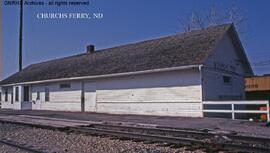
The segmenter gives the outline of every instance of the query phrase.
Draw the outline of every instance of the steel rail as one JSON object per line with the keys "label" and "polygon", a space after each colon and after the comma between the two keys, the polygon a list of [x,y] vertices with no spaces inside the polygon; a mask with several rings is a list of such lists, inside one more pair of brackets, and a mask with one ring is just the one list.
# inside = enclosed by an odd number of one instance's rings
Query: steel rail
{"label": "steel rail", "polygon": [[114,130],[100,129],[88,127],[72,127],[68,130],[70,130],[74,132],[79,132],[97,135],[105,135],[114,136],[122,138],[131,139],[141,140],[154,141],[164,141],[175,144],[179,144],[192,145],[193,143],[200,144],[204,144],[204,141],[200,140],[192,139],[188,138],[176,137],[163,136],[157,135],[141,134],[132,132],[116,131]]}
{"label": "steel rail", "polygon": [[208,132],[204,132],[196,130],[192,130],[176,129],[160,128],[156,128],[142,127],[117,125],[105,124],[91,124],[90,128],[91,127],[103,127],[111,129],[113,128],[117,128],[125,130],[127,129],[144,131],[148,131],[160,133],[165,133],[169,135],[175,136],[182,135],[188,135],[193,136],[191,137],[197,136],[201,137],[202,136],[206,138],[209,138],[217,136],[225,136],[232,140],[233,141],[241,141],[257,143],[270,144],[270,140],[269,138],[257,137],[245,136],[229,134],[221,133]]}
{"label": "steel rail", "polygon": [[[209,149],[217,147],[221,149],[234,150],[248,152],[270,153],[270,148],[260,145],[265,144],[270,144],[270,139],[266,138],[256,137],[242,136],[223,133],[205,132],[197,130],[173,129],[165,127],[139,127],[133,126],[105,124],[103,123],[101,124],[91,124],[86,127],[76,127],[54,128],[50,129],[65,131],[66,132],[72,131],[70,132],[80,132],[93,135],[102,135],[113,136],[118,138],[133,139],[144,141],[159,142],[167,142],[172,144],[187,145],[196,145],[196,144]],[[208,141],[215,136],[225,136],[230,139],[231,139],[231,143],[221,143],[214,141]],[[49,128],[47,126],[37,125],[28,123],[18,123],[24,125],[42,128]],[[235,143],[235,140],[240,141],[240,145]],[[32,149],[30,149],[38,153],[42,153],[42,152]],[[142,130],[143,131],[148,131],[148,134],[143,134]],[[12,124],[18,124],[17,122]],[[200,135],[200,138],[196,137]],[[255,144],[259,142],[261,144]]]}
{"label": "steel rail", "polygon": [[36,149],[34,149],[30,147],[28,147],[24,145],[17,144],[14,142],[7,140],[0,140],[0,143],[6,145],[10,146],[14,148],[18,148],[18,149],[34,153],[47,153]]}
{"label": "steel rail", "polygon": [[104,135],[111,136],[124,139],[134,139],[143,141],[164,142],[180,145],[187,145],[191,146],[194,145],[198,145],[209,149],[214,148],[219,148],[220,150],[224,150],[248,152],[268,153],[270,152],[270,148],[260,147],[261,146],[256,146],[245,144],[222,143],[218,142],[209,142],[205,140],[201,139],[197,139],[184,137],[180,137],[168,136],[153,134],[145,134],[133,132],[121,131],[117,130],[107,129],[88,127],[71,127],[68,129],[72,132],[76,132],[94,135]]}
{"label": "steel rail", "polygon": [[162,133],[170,134],[173,135],[188,134],[200,136],[214,136],[217,134],[203,132],[199,131],[191,130],[173,129],[162,128],[150,127],[143,127],[124,125],[126,126],[120,125],[102,124],[91,124],[90,127],[99,127],[104,128],[102,127],[109,128],[109,129],[116,128],[125,130],[129,129],[133,130],[148,131]]}

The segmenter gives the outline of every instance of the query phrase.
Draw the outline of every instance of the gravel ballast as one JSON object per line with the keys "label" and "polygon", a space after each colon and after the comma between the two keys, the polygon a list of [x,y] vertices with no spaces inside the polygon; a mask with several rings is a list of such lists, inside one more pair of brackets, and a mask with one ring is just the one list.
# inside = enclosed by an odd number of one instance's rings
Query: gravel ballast
{"label": "gravel ballast", "polygon": [[9,145],[4,145],[0,144],[0,152],[3,153],[29,153],[25,151],[23,151],[21,150],[13,147],[7,146]]}
{"label": "gravel ballast", "polygon": [[218,118],[184,117],[155,116],[137,115],[126,115],[108,114],[85,112],[68,112],[56,111],[34,110],[16,110],[0,109],[0,116],[10,115],[15,116],[23,115],[32,116],[63,119],[72,120],[76,120],[96,122],[111,122],[139,124],[147,124],[154,125],[160,127],[172,128],[181,129],[207,130],[216,131],[224,131],[236,133],[239,135],[250,136],[263,137],[270,138],[270,129],[265,123],[245,121],[243,120],[235,120]]}
{"label": "gravel ballast", "polygon": [[[192,152],[196,152],[201,153],[204,151],[198,150],[189,150],[184,147],[180,148],[171,147],[167,146],[157,143],[152,144],[148,144],[144,142],[137,142],[129,140],[125,140],[113,139],[109,137],[93,136],[86,135],[73,133],[68,134],[64,132],[30,127],[26,126],[12,124],[0,123],[0,140],[10,140],[19,144],[25,144],[30,145],[37,149],[41,150],[45,152],[54,153],[67,153],[65,152],[74,153],[179,153],[185,152],[187,153]],[[0,153],[8,153],[10,152],[15,153],[22,153],[26,152],[15,148],[6,145],[0,144]]]}

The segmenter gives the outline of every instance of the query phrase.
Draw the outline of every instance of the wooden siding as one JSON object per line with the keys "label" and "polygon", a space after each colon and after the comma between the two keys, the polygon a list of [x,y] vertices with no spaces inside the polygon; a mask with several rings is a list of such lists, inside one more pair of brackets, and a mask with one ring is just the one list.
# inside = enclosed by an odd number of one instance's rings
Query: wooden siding
{"label": "wooden siding", "polygon": [[[31,92],[31,87],[29,87],[30,91],[30,101],[24,102],[23,99],[23,86],[13,86],[14,87],[9,87],[8,90],[8,100],[9,101],[5,102],[5,94],[3,98],[3,94],[2,96],[2,108],[18,110],[30,110],[32,109]],[[15,93],[16,87],[18,87],[19,91],[18,89],[18,101],[15,101]],[[13,93],[13,105],[11,102],[11,93]]]}
{"label": "wooden siding", "polygon": [[38,110],[46,110],[63,111],[81,111],[81,107],[80,103],[64,102],[58,103],[60,102],[39,102],[35,104],[32,105],[33,109]]}
{"label": "wooden siding", "polygon": [[85,111],[95,112],[96,110],[96,95],[97,85],[97,81],[93,81],[89,82],[85,82],[84,84],[85,88],[84,87],[85,91]]}
{"label": "wooden siding", "polygon": [[123,114],[134,114],[149,115],[153,115],[174,116],[195,117],[202,117],[202,105],[200,101],[196,101],[198,102],[181,102],[171,103],[167,102],[157,103],[158,102],[150,103],[129,103],[131,102],[124,103],[98,103],[97,110],[102,113]]}
{"label": "wooden siding", "polygon": [[64,89],[60,89],[59,86],[60,83],[54,84],[50,84],[50,85],[46,87],[49,88],[50,94],[50,102],[76,102],[80,103],[81,91],[81,83],[79,82],[75,83],[71,83],[71,88]]}
{"label": "wooden siding", "polygon": [[186,86],[184,87],[174,87],[154,88],[133,89],[127,89],[107,90],[98,90],[97,93],[97,101],[100,102],[169,102],[190,101],[195,100],[199,101],[200,99],[200,88],[197,86]]}
{"label": "wooden siding", "polygon": [[13,90],[12,86],[11,88],[10,86],[8,89],[8,101],[5,101],[5,95],[6,97],[5,93],[5,89],[7,88],[3,88],[2,91],[2,100],[1,107],[7,109],[14,109],[14,104],[11,104],[11,94]]}
{"label": "wooden siding", "polygon": [[159,115],[178,116],[188,116],[195,117],[202,116],[201,101],[201,95],[200,74],[198,70],[188,70],[186,71],[177,71],[171,72],[150,74],[144,75],[140,75],[128,77],[122,77],[103,80],[99,80],[97,83],[96,94],[96,106],[95,111],[104,113],[131,114]]}
{"label": "wooden siding", "polygon": [[49,90],[49,102],[60,102],[67,103],[65,102],[77,103],[75,102],[80,103],[81,91],[81,83],[79,82],[70,82],[71,86],[71,88],[68,88],[60,89],[59,86],[60,83],[51,84],[41,85],[33,85],[32,90],[32,100],[36,100],[37,96],[37,92],[40,92],[40,101],[45,101],[45,88],[48,88]]}
{"label": "wooden siding", "polygon": [[[34,85],[32,87],[32,100],[36,102],[33,103],[33,109],[40,110],[49,110],[70,111],[80,111],[81,109],[81,101],[80,103],[81,97],[81,83],[79,82],[67,82],[71,84],[71,88],[67,88],[61,89],[59,87],[60,82],[52,84]],[[45,101],[45,88],[49,88],[49,101]],[[40,100],[37,100],[37,92],[40,92]]]}
{"label": "wooden siding", "polygon": [[217,45],[216,47],[206,60],[205,59],[204,65],[215,69],[229,72],[236,73],[243,76],[245,75],[244,67],[243,63],[241,63],[243,60],[239,58],[236,52],[237,52],[232,42],[232,41],[228,35],[229,34],[225,34],[221,40]]}
{"label": "wooden siding", "polygon": [[[81,85],[84,84],[85,94],[85,110],[92,112],[126,114],[162,115],[175,116],[191,116],[195,117],[202,116],[201,99],[201,95],[200,74],[198,70],[187,70],[183,71],[166,72],[140,75],[132,76],[118,77],[103,79],[79,82],[71,82],[71,89],[60,89],[58,83],[43,85],[32,85],[32,99],[35,100],[37,95],[36,95],[39,90],[41,99],[33,104],[33,109],[54,110],[77,111],[81,111]],[[50,102],[45,102],[45,88],[50,88]]]}
{"label": "wooden siding", "polygon": [[270,90],[270,76],[263,76],[261,77],[257,77],[245,78],[245,90],[249,92],[252,91],[266,91]]}
{"label": "wooden siding", "polygon": [[122,77],[102,80],[97,83],[97,101],[104,102],[109,102],[113,101],[117,102],[121,101],[128,102],[155,102],[186,101],[201,101],[201,95],[200,74],[198,70],[187,70],[185,71],[181,71],[167,72],[151,74],[139,75],[128,77]]}
{"label": "wooden siding", "polygon": [[[231,40],[227,34],[225,34],[212,53],[206,60],[202,71],[203,87],[203,101],[220,100],[240,100],[245,99],[244,82],[244,78],[245,72],[242,65],[241,60],[236,54],[236,50],[231,41]],[[225,76],[231,77],[231,83],[228,84],[224,83],[223,78]]]}
{"label": "wooden siding", "polygon": [[[217,72],[210,69],[204,69],[202,73],[203,75],[203,93],[204,101],[223,100],[242,100],[245,98],[244,85],[244,81],[243,77],[227,73]],[[223,76],[227,76],[231,77],[231,83],[227,84],[223,82]]]}

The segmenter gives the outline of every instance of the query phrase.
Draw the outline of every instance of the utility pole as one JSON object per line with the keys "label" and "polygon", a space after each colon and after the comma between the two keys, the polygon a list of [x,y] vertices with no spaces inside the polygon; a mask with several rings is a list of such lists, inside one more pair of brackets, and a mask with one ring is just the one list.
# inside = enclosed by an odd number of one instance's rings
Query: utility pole
{"label": "utility pole", "polygon": [[20,6],[20,22],[19,37],[19,71],[23,70],[22,69],[22,48],[23,44],[22,46],[23,42],[23,2],[25,1],[21,0],[20,3],[21,3]]}
{"label": "utility pole", "polygon": [[0,80],[2,80],[3,74],[3,56],[2,58],[3,54],[3,45],[2,47],[3,41],[3,37],[2,22],[3,24],[2,19],[2,9],[3,5],[2,7],[2,1],[0,1]]}

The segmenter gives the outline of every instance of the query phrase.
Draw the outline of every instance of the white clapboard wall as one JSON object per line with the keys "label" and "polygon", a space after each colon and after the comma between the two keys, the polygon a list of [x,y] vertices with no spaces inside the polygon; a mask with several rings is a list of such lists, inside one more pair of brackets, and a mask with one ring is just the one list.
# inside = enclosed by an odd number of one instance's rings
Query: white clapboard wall
{"label": "white clapboard wall", "polygon": [[[235,97],[239,97],[239,99],[245,99],[245,91],[244,89],[245,85],[244,78],[245,74],[241,57],[238,56],[237,52],[239,51],[234,46],[229,36],[226,33],[219,42],[214,50],[208,58],[204,63],[204,67],[202,72],[203,84],[203,100],[207,101],[212,100],[226,100],[220,97],[228,97],[231,101]],[[224,75],[231,78],[231,82],[226,84],[223,80]]]}
{"label": "white clapboard wall", "polygon": [[5,91],[6,87],[5,89],[1,89],[2,93],[2,96],[1,107],[7,109],[14,109],[14,102],[13,105],[11,101],[13,89],[14,88],[10,87],[6,90],[8,90],[8,95],[7,93],[8,99],[9,100],[5,101],[6,94],[5,96]]}
{"label": "white clapboard wall", "polygon": [[[191,70],[187,71],[179,71],[158,73],[115,78],[100,80],[96,83],[96,102],[95,111],[105,113],[137,114],[154,115],[186,116],[201,116],[201,95],[200,74],[198,70]],[[86,84],[86,88],[91,86]]]}
{"label": "white clapboard wall", "polygon": [[[55,83],[39,85],[33,85],[32,88],[32,101],[34,101],[32,108],[38,110],[50,110],[69,111],[81,111],[81,83],[79,82],[64,82],[66,83],[70,83],[71,87],[66,89],[62,89],[59,87],[62,82],[57,82]],[[49,90],[49,97],[50,99],[47,103],[45,100],[45,89],[48,88]],[[37,100],[37,92],[40,92],[40,100]]]}
{"label": "white clapboard wall", "polygon": [[[84,85],[85,95],[85,111],[106,113],[123,114],[133,114],[156,115],[183,116],[192,116],[197,117],[202,115],[201,100],[201,83],[199,70],[188,70],[184,71],[165,72],[149,74],[110,78],[93,80],[88,80],[73,82],[69,82],[72,86],[67,89],[63,89],[59,88],[60,82],[41,85],[32,85],[31,89],[32,91],[32,100],[36,102],[33,105],[33,109],[54,110],[77,111],[81,111],[81,95],[82,85]],[[50,92],[50,101],[45,103],[45,88],[48,88]],[[40,100],[36,100],[38,90],[40,93]]]}

